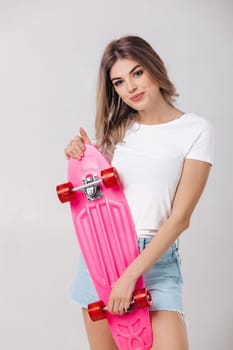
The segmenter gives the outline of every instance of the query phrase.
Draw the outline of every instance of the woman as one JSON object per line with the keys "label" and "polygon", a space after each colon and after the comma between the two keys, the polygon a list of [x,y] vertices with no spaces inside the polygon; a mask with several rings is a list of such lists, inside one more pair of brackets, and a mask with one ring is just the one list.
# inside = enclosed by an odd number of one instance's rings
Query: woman
{"label": "woman", "polygon": [[[188,350],[188,344],[182,305],[182,280],[178,247],[176,242],[181,233],[189,227],[191,215],[204,189],[212,163],[212,131],[210,123],[203,118],[193,113],[185,113],[174,106],[174,98],[178,95],[173,84],[168,77],[163,61],[146,41],[136,36],[127,36],[111,42],[105,49],[100,66],[97,100],[96,127],[96,145],[111,161],[118,171],[124,186],[124,190],[133,216],[138,237],[140,254],[118,279],[111,291],[108,306],[109,311],[115,314],[122,314],[129,306],[136,281],[140,275],[144,275],[145,283],[152,293],[153,303],[150,311],[154,337],[153,350]],[[86,308],[87,304],[98,299],[84,263],[81,257],[78,272],[71,291],[72,298],[83,306],[83,314],[90,344],[92,350],[108,350],[117,349],[107,325],[106,321],[94,322],[89,320]],[[80,159],[85,151],[85,143],[90,143],[90,139],[83,128],[80,128],[80,136],[75,137],[65,149],[66,156]]]}

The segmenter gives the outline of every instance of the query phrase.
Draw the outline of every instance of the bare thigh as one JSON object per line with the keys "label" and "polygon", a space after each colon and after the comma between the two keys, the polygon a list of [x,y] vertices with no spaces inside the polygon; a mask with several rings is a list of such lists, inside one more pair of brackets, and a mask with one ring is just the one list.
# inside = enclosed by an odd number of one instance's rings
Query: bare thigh
{"label": "bare thigh", "polygon": [[181,314],[177,312],[171,311],[152,311],[151,314],[152,324],[154,337],[154,341],[153,345],[152,350],[188,350],[188,344],[186,328],[184,320]]}
{"label": "bare thigh", "polygon": [[118,350],[117,346],[116,346],[112,336],[106,320],[103,320],[96,322],[91,321],[88,315],[87,309],[83,308],[82,308],[85,325],[91,350]]}

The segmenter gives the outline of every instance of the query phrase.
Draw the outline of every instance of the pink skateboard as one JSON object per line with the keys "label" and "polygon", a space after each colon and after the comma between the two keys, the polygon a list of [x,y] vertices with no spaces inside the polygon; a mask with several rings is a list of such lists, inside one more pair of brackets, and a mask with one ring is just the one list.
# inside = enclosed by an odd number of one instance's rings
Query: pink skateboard
{"label": "pink skateboard", "polygon": [[94,321],[106,318],[116,343],[120,350],[149,350],[152,345],[152,335],[149,311],[149,306],[151,302],[151,295],[144,285],[143,278],[139,278],[136,284],[136,289],[131,304],[131,308],[121,316],[114,315],[107,311],[108,299],[112,286],[126,268],[138,255],[137,239],[134,225],[131,215],[116,169],[112,168],[104,156],[93,145],[86,145],[84,156],[81,160],[70,158],[68,168],[68,183],[57,186],[57,193],[61,202],[70,202],[72,216],[79,245],[85,260],[100,300],[88,305],[89,316]]}

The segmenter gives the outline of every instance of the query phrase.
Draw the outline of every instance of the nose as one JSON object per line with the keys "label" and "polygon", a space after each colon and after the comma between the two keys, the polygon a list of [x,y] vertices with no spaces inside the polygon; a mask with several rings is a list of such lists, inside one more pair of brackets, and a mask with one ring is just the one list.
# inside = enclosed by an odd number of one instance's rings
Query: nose
{"label": "nose", "polygon": [[127,82],[127,88],[129,93],[130,93],[134,92],[137,88],[135,82],[133,82],[133,81],[129,79]]}

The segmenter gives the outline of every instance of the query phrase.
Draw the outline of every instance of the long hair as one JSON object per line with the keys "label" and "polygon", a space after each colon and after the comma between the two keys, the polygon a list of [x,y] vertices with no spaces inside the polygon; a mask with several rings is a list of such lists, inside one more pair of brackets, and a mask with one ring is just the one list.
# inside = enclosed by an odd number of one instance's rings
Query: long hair
{"label": "long hair", "polygon": [[111,157],[115,145],[123,140],[127,128],[132,124],[138,112],[123,102],[116,92],[110,78],[110,70],[117,60],[126,58],[135,60],[147,70],[151,76],[159,85],[162,96],[169,105],[173,106],[173,102],[178,95],[174,86],[169,78],[164,64],[162,60],[152,47],[143,39],[137,36],[126,36],[110,42],[104,51],[100,65],[98,81],[96,115],[95,125],[97,146],[101,148],[103,152]]}

